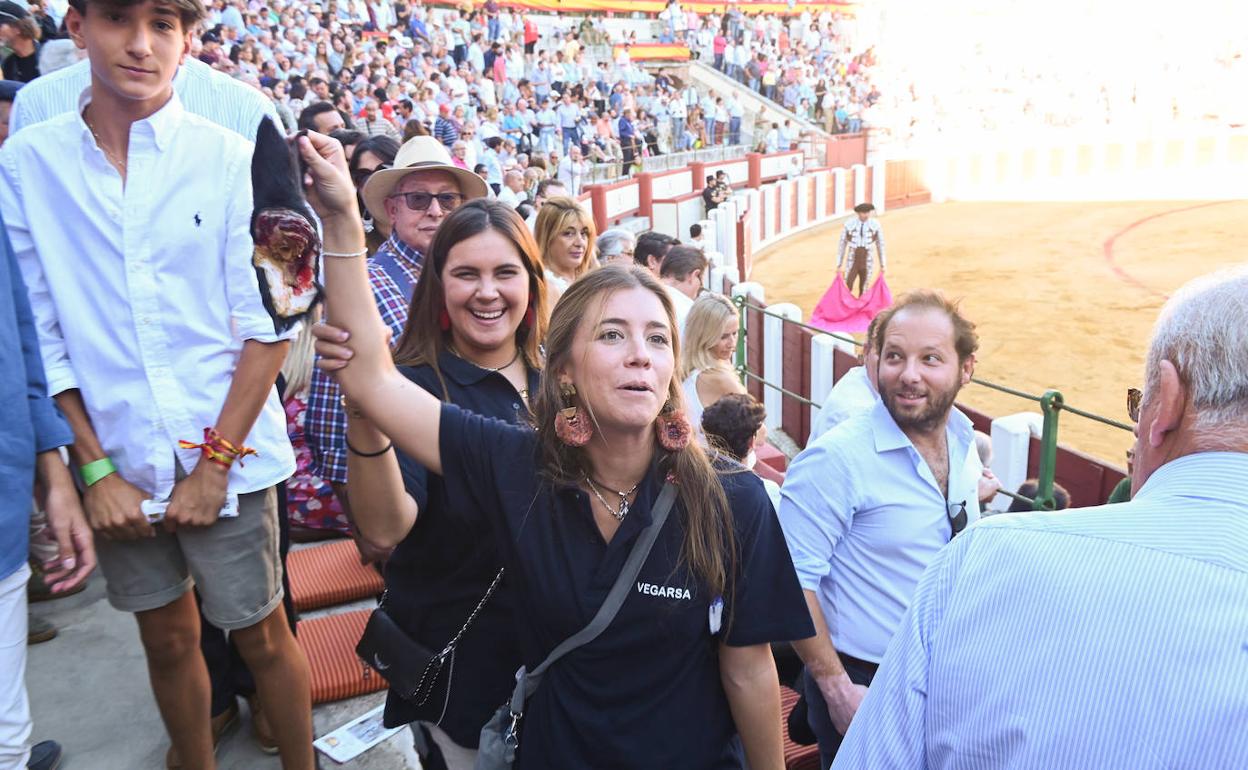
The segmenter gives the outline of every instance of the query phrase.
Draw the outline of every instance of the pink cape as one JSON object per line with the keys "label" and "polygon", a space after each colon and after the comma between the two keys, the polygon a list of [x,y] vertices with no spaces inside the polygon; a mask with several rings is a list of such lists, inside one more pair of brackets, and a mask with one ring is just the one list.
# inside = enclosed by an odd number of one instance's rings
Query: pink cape
{"label": "pink cape", "polygon": [[854,297],[842,278],[836,278],[816,306],[809,324],[827,331],[848,332],[853,333],[864,332],[874,317],[892,304],[893,297],[882,274],[861,297]]}

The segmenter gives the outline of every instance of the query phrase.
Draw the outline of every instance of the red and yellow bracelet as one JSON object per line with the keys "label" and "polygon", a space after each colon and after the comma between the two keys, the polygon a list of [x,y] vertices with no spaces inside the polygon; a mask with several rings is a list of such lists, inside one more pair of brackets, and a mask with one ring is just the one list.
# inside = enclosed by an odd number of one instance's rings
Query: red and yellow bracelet
{"label": "red and yellow bracelet", "polygon": [[199,449],[206,460],[217,464],[229,470],[236,459],[241,467],[243,457],[259,454],[253,448],[242,446],[237,446],[224,437],[214,428],[209,427],[204,429],[204,440],[201,444],[183,440],[179,440],[179,446],[184,449]]}

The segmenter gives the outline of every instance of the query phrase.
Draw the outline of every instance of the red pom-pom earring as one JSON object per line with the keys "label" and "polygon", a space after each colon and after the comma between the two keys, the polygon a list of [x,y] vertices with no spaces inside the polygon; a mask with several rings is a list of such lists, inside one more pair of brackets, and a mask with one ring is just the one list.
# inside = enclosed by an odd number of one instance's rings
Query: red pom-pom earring
{"label": "red pom-pom earring", "polygon": [[678,452],[683,450],[688,446],[692,433],[691,424],[683,411],[675,409],[670,401],[665,404],[663,409],[656,421],[657,438],[662,447],[669,452]]}
{"label": "red pom-pom earring", "polygon": [[565,383],[561,388],[561,394],[564,405],[555,415],[555,431],[557,436],[565,445],[573,447],[583,447],[589,442],[592,436],[592,428],[589,421],[573,402],[576,392],[575,386]]}
{"label": "red pom-pom earring", "polygon": [[444,306],[440,311],[439,320],[439,327],[444,332],[449,332],[451,328],[451,320],[448,309]]}

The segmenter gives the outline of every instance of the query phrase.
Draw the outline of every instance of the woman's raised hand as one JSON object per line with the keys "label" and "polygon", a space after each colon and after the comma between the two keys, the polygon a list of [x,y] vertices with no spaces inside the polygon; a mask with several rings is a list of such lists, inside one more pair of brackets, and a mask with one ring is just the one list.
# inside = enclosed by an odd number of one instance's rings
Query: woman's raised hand
{"label": "woman's raised hand", "polygon": [[305,135],[297,137],[297,147],[305,168],[303,183],[309,204],[323,221],[345,218],[360,218],[355,189],[348,172],[345,153],[341,144],[335,139],[309,130]]}

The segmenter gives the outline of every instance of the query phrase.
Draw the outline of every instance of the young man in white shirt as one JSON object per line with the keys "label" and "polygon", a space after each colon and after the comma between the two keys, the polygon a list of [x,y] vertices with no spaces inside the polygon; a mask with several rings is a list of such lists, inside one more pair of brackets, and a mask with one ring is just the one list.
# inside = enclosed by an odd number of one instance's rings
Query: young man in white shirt
{"label": "young man in white shirt", "polygon": [[[274,382],[298,324],[284,325],[266,309],[253,259],[251,145],[244,138],[185,111],[171,84],[205,10],[199,0],[104,5],[95,0],[73,0],[66,27],[91,60],[91,82],[76,111],[49,119],[36,131],[18,132],[0,152],[0,204],[29,290],[49,387],[75,434],[70,456],[83,474],[88,521],[99,534],[100,559],[113,606],[136,614],[156,700],[178,756],[187,767],[212,767],[213,738],[209,718],[209,679],[199,647],[199,617],[190,587],[199,587],[205,617],[231,635],[256,679],[259,698],[287,768],[313,768],[308,665],[286,622],[282,599],[275,488],[293,472],[294,462]],[[150,524],[141,504],[152,497],[169,501],[161,525]]]}
{"label": "young man in white shirt", "polygon": [[703,251],[692,246],[676,245],[671,248],[663,258],[660,268],[659,277],[673,305],[682,339],[686,320],[695,300],[703,286],[703,278],[709,262]]}

